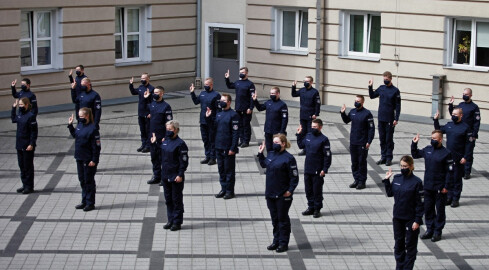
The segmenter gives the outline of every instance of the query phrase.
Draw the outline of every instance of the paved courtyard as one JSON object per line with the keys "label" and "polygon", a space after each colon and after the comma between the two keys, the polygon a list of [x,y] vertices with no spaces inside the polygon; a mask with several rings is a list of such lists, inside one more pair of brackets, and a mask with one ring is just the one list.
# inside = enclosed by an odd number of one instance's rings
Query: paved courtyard
{"label": "paved courtyard", "polygon": [[[73,156],[74,143],[65,124],[71,112],[44,113],[38,116],[39,134],[35,158],[35,194],[21,195],[15,193],[20,184],[15,147],[15,127],[8,118],[0,119],[0,269],[241,269],[394,269],[392,218],[393,198],[386,198],[381,181],[387,168],[374,163],[380,156],[378,133],[369,153],[367,189],[358,191],[347,187],[352,181],[348,148],[350,126],[342,123],[339,113],[322,111],[320,118],[326,122],[322,131],[330,138],[333,155],[332,166],[325,178],[323,216],[317,219],[302,216],[301,212],[307,207],[302,175],[290,210],[292,233],[288,252],[279,254],[267,250],[266,246],[272,242],[272,227],[264,195],[265,176],[256,159],[258,144],[262,142],[265,113],[254,113],[253,122],[252,147],[241,149],[236,160],[236,198],[231,200],[216,199],[213,195],[220,190],[216,166],[200,165],[203,150],[198,123],[199,108],[193,104],[187,91],[169,93],[166,97],[173,110],[174,118],[181,122],[181,137],[186,141],[190,151],[190,164],[187,172],[184,193],[185,214],[182,230],[175,233],[162,228],[166,221],[165,201],[160,186],[145,184],[152,174],[149,154],[135,152],[140,145],[136,103],[103,107],[101,126],[102,150],[96,178],[97,185],[96,210],[89,212],[75,210],[74,206],[80,202],[81,194]],[[489,202],[489,132],[481,132],[476,148],[473,178],[465,181],[459,208],[447,208],[447,222],[441,242],[419,241],[416,269],[489,269],[489,215],[487,209]],[[398,161],[402,155],[410,153],[410,141],[417,132],[421,134],[420,146],[427,145],[433,128],[431,124],[401,121],[395,131],[395,162],[392,166],[395,172],[399,172]],[[299,169],[303,168],[304,158],[297,155],[299,151],[294,136],[299,121],[297,104],[291,101],[288,132],[292,145],[290,151],[298,161]],[[423,178],[424,161],[415,160],[415,174]]]}

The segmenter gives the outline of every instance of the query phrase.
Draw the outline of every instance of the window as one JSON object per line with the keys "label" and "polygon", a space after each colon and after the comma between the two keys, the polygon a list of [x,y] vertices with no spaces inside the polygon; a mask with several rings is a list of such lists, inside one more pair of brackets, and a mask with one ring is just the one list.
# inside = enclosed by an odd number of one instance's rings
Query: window
{"label": "window", "polygon": [[485,21],[473,19],[451,19],[451,26],[453,30],[451,34],[451,62],[453,66],[464,67],[489,67],[489,21]]}
{"label": "window", "polygon": [[307,53],[308,43],[308,12],[304,10],[290,9],[276,9],[275,28],[274,45],[272,49],[278,51],[294,51]]}
{"label": "window", "polygon": [[53,68],[56,63],[55,55],[57,54],[56,47],[57,42],[55,39],[56,12],[52,10],[45,11],[22,11],[20,27],[21,31],[20,45],[21,51],[21,70],[24,71],[39,69]]}
{"label": "window", "polygon": [[343,13],[343,18],[340,40],[342,44],[340,47],[340,55],[354,57],[362,57],[380,60],[381,34],[381,19],[380,15],[376,14],[348,13]]}
{"label": "window", "polygon": [[147,61],[149,60],[150,50],[145,46],[149,46],[148,40],[145,34],[149,29],[149,24],[145,16],[145,9],[138,7],[120,7],[115,9],[115,54],[116,62]]}

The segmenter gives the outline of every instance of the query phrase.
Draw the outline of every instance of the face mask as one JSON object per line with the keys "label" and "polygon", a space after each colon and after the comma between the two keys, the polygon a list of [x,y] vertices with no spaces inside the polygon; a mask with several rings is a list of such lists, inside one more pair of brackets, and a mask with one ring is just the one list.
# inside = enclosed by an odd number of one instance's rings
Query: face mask
{"label": "face mask", "polygon": [[463,100],[465,101],[469,101],[470,100],[470,96],[466,95],[463,95]]}
{"label": "face mask", "polygon": [[320,131],[318,129],[314,128],[312,128],[311,131],[312,134],[316,136],[320,134]]}
{"label": "face mask", "polygon": [[173,138],[173,136],[176,134],[172,131],[168,130],[166,132],[166,137]]}
{"label": "face mask", "polygon": [[273,151],[277,152],[281,152],[280,151],[282,147],[280,144],[275,144],[274,142],[273,147]]}
{"label": "face mask", "polygon": [[436,140],[431,139],[431,145],[436,148],[439,144],[440,143]]}
{"label": "face mask", "polygon": [[76,71],[76,75],[79,76],[81,76],[81,71]]}
{"label": "face mask", "polygon": [[454,123],[458,122],[459,119],[458,116],[452,115],[452,117],[451,118]]}
{"label": "face mask", "polygon": [[273,101],[276,101],[277,100],[277,96],[275,95],[270,95],[270,99]]}
{"label": "face mask", "polygon": [[26,112],[26,108],[24,107],[19,107],[19,112],[21,113],[25,113]]}
{"label": "face mask", "polygon": [[220,104],[221,109],[225,109],[227,106],[227,102],[223,101],[220,101],[219,106]]}
{"label": "face mask", "polygon": [[309,88],[311,84],[308,82],[304,82],[304,87]]}
{"label": "face mask", "polygon": [[246,77],[246,74],[242,73],[240,73],[239,76],[242,80],[243,79]]}
{"label": "face mask", "polygon": [[80,87],[81,91],[87,92],[88,88],[87,86],[83,86],[83,85]]}
{"label": "face mask", "polygon": [[388,85],[392,82],[389,80],[384,80],[384,84],[387,85]]}
{"label": "face mask", "polygon": [[361,103],[357,102],[354,103],[355,108],[357,108],[357,109],[361,107],[363,105]]}
{"label": "face mask", "polygon": [[141,84],[144,85],[146,85],[147,81],[146,83],[146,80],[141,80]]}
{"label": "face mask", "polygon": [[204,86],[205,91],[208,92],[210,91],[210,86]]}
{"label": "face mask", "polygon": [[87,123],[87,119],[83,118],[79,118],[79,122],[83,124],[86,124]]}
{"label": "face mask", "polygon": [[410,171],[410,169],[408,168],[402,168],[401,170],[401,174],[405,176],[409,175]]}
{"label": "face mask", "polygon": [[159,99],[160,98],[159,94],[152,93],[154,94],[152,96],[155,101]]}
{"label": "face mask", "polygon": [[27,86],[25,85],[21,85],[21,89],[24,91],[28,90],[27,89]]}

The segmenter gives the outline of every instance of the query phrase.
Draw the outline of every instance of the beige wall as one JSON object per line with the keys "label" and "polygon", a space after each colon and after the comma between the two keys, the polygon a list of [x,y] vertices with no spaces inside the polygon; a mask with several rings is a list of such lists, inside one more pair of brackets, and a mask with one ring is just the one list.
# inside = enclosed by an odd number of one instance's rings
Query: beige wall
{"label": "beige wall", "polygon": [[[168,91],[185,89],[195,78],[196,40],[196,0],[187,0],[183,1],[171,0],[156,1],[136,0],[121,1],[120,6],[151,6],[151,62],[143,65],[116,66],[114,52],[115,9],[114,1],[104,0],[94,0],[84,1],[83,8],[76,7],[75,2],[59,1],[49,1],[3,1],[0,10],[0,34],[9,38],[0,40],[0,111],[9,110],[13,99],[10,92],[10,84],[12,80],[19,79],[18,88],[22,77],[29,77],[32,82],[32,90],[36,93],[39,107],[67,103],[71,103],[68,79],[69,70],[79,64],[84,64],[86,73],[91,79],[95,89],[101,96],[103,100],[130,96],[128,89],[128,81],[133,76],[138,80],[142,72],[150,72],[152,85],[163,85]],[[62,69],[57,72],[25,75],[20,74],[20,53],[19,36],[20,12],[24,9],[42,8],[59,8],[62,12],[61,23],[62,27],[63,61]]]}

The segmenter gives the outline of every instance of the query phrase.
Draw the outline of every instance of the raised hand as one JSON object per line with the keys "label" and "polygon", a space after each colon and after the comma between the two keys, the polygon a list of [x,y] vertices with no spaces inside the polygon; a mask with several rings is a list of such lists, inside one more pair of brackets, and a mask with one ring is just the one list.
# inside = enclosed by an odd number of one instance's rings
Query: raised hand
{"label": "raised hand", "polygon": [[148,98],[150,94],[149,89],[147,89],[144,93],[144,98]]}
{"label": "raised hand", "polygon": [[230,73],[229,68],[225,74],[225,78],[229,78],[230,77]]}
{"label": "raised hand", "polygon": [[392,167],[389,167],[389,170],[386,174],[385,179],[391,179],[389,178],[393,175],[392,168]]}
{"label": "raised hand", "polygon": [[257,96],[256,93],[253,93],[252,98],[255,102],[257,100]]}
{"label": "raised hand", "polygon": [[76,81],[74,81],[71,85],[71,89],[75,89],[76,87]]}
{"label": "raised hand", "polygon": [[440,114],[438,109],[437,111],[433,118],[435,119],[439,119]]}
{"label": "raised hand", "polygon": [[297,80],[294,80],[292,84],[292,86],[296,86],[297,84]]}
{"label": "raised hand", "polygon": [[16,78],[13,82],[12,80],[11,86],[15,86],[17,82],[17,80]]}
{"label": "raised hand", "polygon": [[342,113],[344,113],[346,109],[346,105],[344,103],[340,111]]}
{"label": "raised hand", "polygon": [[17,99],[16,98],[13,104],[13,106],[14,108],[18,106],[18,104],[19,100]]}
{"label": "raised hand", "polygon": [[209,117],[212,113],[212,111],[208,106],[206,112],[206,117]]}
{"label": "raised hand", "polygon": [[412,141],[415,143],[418,143],[419,139],[419,132],[413,139]]}
{"label": "raised hand", "polygon": [[134,77],[132,77],[129,82],[131,84],[133,84],[134,80]]}
{"label": "raised hand", "polygon": [[74,116],[72,113],[68,120],[68,122],[70,125],[73,124]]}
{"label": "raised hand", "polygon": [[449,103],[449,104],[453,104],[454,100],[454,96],[451,96]]}
{"label": "raised hand", "polygon": [[299,125],[297,129],[297,134],[301,134],[302,132],[302,125]]}
{"label": "raised hand", "polygon": [[259,153],[263,153],[263,152],[265,148],[265,142],[264,140],[260,146],[259,144]]}
{"label": "raised hand", "polygon": [[373,86],[373,78],[371,78],[368,83],[368,86]]}
{"label": "raised hand", "polygon": [[70,69],[69,76],[72,76],[73,72],[73,69]]}
{"label": "raised hand", "polygon": [[194,92],[195,88],[193,83],[192,83],[189,89],[191,93]]}
{"label": "raised hand", "polygon": [[152,135],[151,140],[150,138],[151,143],[155,143],[156,141],[156,137],[155,133],[152,133]]}

